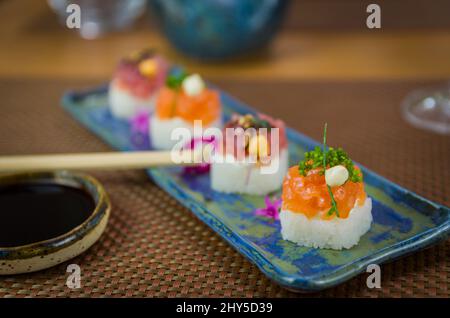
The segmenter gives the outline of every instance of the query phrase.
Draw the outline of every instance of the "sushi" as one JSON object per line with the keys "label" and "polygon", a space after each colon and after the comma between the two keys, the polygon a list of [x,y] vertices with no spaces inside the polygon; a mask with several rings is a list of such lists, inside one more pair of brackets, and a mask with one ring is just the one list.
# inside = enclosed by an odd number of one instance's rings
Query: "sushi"
{"label": "sushi", "polygon": [[[222,127],[221,114],[221,103],[219,94],[216,90],[210,89],[206,86],[200,75],[196,74],[187,74],[181,71],[177,74],[172,74],[168,76],[165,86],[161,88],[160,92],[157,98],[155,112],[150,118],[149,132],[152,146],[157,149],[168,150],[172,149],[175,145],[185,143],[189,139],[182,136],[171,136],[175,129],[180,128],[189,131],[189,138],[204,137],[208,134],[203,135],[203,131],[213,127],[218,129]],[[202,124],[198,129],[194,129],[194,124]]]}
{"label": "sushi", "polygon": [[[248,114],[244,115],[234,115],[230,121],[225,125],[222,143],[222,147],[218,147],[211,163],[211,185],[213,190],[227,193],[237,193],[257,195],[264,195],[280,189],[288,167],[288,149],[284,122],[262,114],[253,115]],[[239,130],[244,137],[241,145],[237,139],[235,144],[229,147],[230,141],[228,137]],[[244,149],[239,155],[239,148]]]}
{"label": "sushi", "polygon": [[372,202],[365,192],[362,172],[352,161],[343,149],[326,148],[325,141],[324,148],[317,147],[312,151],[306,153],[304,160],[297,165],[290,168],[283,182],[282,191],[282,204],[279,216],[281,225],[281,233],[284,240],[288,240],[303,246],[318,248],[326,248],[340,250],[344,248],[348,249],[357,244],[360,238],[370,229],[372,221]]}
{"label": "sushi", "polygon": [[168,69],[168,64],[162,57],[155,55],[151,50],[141,50],[133,53],[129,56],[122,59],[119,63],[109,87],[108,97],[110,110],[115,117],[125,119],[129,119],[136,115],[139,110],[153,111],[158,90],[164,85]]}

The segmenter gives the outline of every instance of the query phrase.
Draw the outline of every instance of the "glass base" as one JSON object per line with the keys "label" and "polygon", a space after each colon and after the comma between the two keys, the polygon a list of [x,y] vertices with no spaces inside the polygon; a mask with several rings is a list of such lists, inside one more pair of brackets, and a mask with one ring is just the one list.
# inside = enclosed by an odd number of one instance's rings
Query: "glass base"
{"label": "glass base", "polygon": [[404,119],[414,126],[423,129],[435,132],[441,134],[450,134],[450,87],[440,87],[442,88],[427,89],[414,91],[405,98],[402,104],[402,110]]}
{"label": "glass base", "polygon": [[67,19],[69,15],[67,8],[69,4],[76,4],[80,6],[80,27],[78,30],[81,37],[87,39],[94,39],[108,32],[120,30],[124,29],[131,25],[146,9],[146,0],[57,0],[47,0],[51,8],[56,12],[59,17],[61,24],[67,27]]}

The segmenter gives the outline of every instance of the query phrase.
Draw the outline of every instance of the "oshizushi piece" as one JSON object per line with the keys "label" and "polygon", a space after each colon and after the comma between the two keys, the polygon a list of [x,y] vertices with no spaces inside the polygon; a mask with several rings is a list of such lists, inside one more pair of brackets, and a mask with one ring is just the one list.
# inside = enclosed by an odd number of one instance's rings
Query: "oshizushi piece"
{"label": "oshizushi piece", "polygon": [[[182,72],[177,74],[169,75],[165,86],[161,89],[157,99],[155,112],[150,119],[150,138],[153,147],[157,149],[164,149],[169,150],[180,141],[176,135],[173,139],[172,132],[177,128],[185,128],[191,133],[187,141],[195,137],[202,137],[202,131],[212,127],[221,128],[221,105],[219,93],[215,90],[207,88],[201,77],[197,74],[188,75]],[[201,121],[201,131],[198,129],[198,136],[193,128],[196,121]]]}
{"label": "oshizushi piece", "polygon": [[306,153],[305,159],[296,166],[290,168],[283,183],[281,213],[280,211],[281,232],[283,239],[291,241],[303,246],[318,248],[328,248],[335,249],[350,248],[358,243],[361,236],[365,234],[370,228],[372,220],[371,210],[372,206],[371,199],[366,195],[362,178],[362,173],[343,150],[330,148],[325,153],[322,148],[318,147],[313,151]]}
{"label": "oshizushi piece", "polygon": [[[236,115],[226,124],[224,129],[222,147],[217,150],[211,165],[211,185],[214,190],[227,193],[238,193],[258,195],[264,195],[277,190],[281,187],[283,179],[288,167],[288,149],[284,122],[262,114],[256,115],[247,114],[243,116]],[[230,146],[227,130],[231,129],[230,133],[240,130],[244,134],[243,145],[236,141],[234,145]],[[243,147],[243,151],[240,156],[238,152]]]}
{"label": "oshizushi piece", "polygon": [[153,111],[158,90],[164,85],[168,69],[168,64],[162,57],[155,55],[149,50],[144,50],[133,53],[120,61],[109,87],[109,104],[112,114],[116,117],[126,119],[133,117],[139,110]]}

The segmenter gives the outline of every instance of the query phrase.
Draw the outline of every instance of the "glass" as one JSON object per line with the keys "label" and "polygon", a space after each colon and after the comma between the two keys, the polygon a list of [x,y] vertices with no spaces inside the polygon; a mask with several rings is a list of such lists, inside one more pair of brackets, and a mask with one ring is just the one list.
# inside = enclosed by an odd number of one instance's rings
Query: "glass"
{"label": "glass", "polygon": [[450,134],[450,83],[447,86],[428,89],[424,89],[411,92],[404,100],[402,104],[403,117],[411,124],[417,127],[442,134]]}
{"label": "glass", "polygon": [[132,24],[146,9],[146,0],[58,0],[47,0],[50,7],[57,13],[62,24],[66,26],[66,20],[70,13],[66,12],[67,6],[71,4],[76,4],[80,6],[81,15],[80,16],[81,25],[79,32],[82,37],[88,39],[94,39],[107,32],[118,30],[125,28]]}

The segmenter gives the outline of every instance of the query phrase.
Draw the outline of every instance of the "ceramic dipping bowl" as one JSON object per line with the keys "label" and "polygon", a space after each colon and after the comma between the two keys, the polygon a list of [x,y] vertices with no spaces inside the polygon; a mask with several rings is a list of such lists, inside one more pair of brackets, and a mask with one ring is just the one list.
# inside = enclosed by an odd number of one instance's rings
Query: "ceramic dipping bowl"
{"label": "ceramic dipping bowl", "polygon": [[[111,208],[109,199],[102,185],[94,178],[85,174],[62,171],[56,171],[47,173],[27,173],[0,175],[0,230],[7,224],[0,235],[0,275],[8,275],[32,272],[48,268],[66,261],[84,252],[96,242],[104,231],[107,224]],[[32,195],[39,195],[39,189],[44,189],[46,200],[42,201],[42,196],[31,204],[23,203]],[[78,217],[74,211],[82,211]]]}

